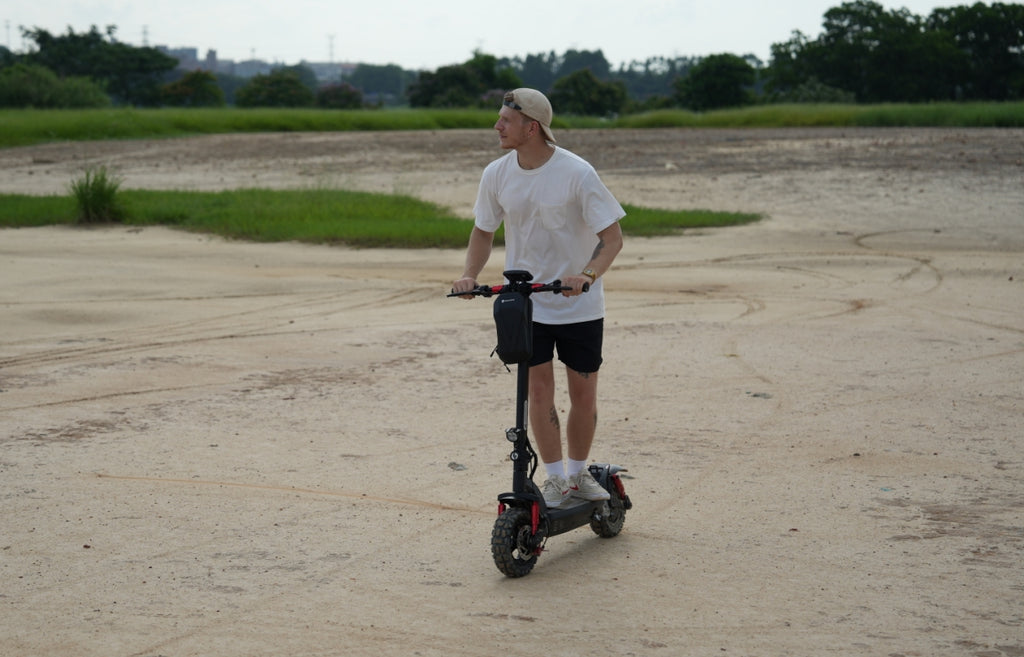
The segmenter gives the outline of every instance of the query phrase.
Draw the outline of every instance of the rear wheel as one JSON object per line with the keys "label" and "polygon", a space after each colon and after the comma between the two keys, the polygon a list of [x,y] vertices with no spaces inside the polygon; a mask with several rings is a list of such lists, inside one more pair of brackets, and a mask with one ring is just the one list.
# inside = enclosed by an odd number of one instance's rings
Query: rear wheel
{"label": "rear wheel", "polygon": [[603,538],[610,538],[618,535],[621,531],[624,524],[626,509],[624,502],[612,491],[611,499],[606,502],[600,513],[596,513],[591,519],[590,526],[594,533]]}
{"label": "rear wheel", "polygon": [[539,536],[533,534],[531,526],[531,514],[527,509],[518,507],[509,507],[496,520],[492,531],[491,548],[496,568],[507,576],[514,578],[528,575],[536,563]]}

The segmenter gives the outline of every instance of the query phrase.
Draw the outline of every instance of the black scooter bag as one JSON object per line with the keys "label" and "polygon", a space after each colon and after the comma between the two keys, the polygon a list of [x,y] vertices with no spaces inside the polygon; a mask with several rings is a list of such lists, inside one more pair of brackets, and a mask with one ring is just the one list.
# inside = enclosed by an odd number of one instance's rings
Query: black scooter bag
{"label": "black scooter bag", "polygon": [[497,345],[495,351],[504,364],[525,362],[531,358],[533,350],[532,303],[528,297],[516,292],[505,292],[496,298],[494,304],[494,317],[497,334]]}

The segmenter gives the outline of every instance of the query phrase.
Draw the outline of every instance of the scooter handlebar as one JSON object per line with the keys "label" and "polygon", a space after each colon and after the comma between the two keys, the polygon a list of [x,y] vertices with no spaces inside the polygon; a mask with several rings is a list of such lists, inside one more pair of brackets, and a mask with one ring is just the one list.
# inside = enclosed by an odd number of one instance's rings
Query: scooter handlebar
{"label": "scooter handlebar", "polygon": [[[522,287],[509,284],[494,286],[480,285],[465,292],[451,292],[445,296],[449,297],[476,296],[488,297],[510,291],[522,291]],[[547,292],[552,292],[558,294],[572,289],[572,286],[563,286],[560,280],[556,280],[549,283],[537,284],[531,284],[527,286],[528,293]],[[582,290],[584,292],[588,292],[590,288],[590,283],[584,283]]]}

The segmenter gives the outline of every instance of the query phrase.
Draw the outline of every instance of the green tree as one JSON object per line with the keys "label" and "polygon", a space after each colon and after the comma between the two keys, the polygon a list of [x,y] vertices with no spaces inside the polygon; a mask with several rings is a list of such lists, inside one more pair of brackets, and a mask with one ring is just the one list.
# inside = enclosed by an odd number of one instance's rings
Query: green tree
{"label": "green tree", "polygon": [[505,90],[522,86],[522,82],[511,68],[499,66],[497,58],[477,51],[472,58],[464,64],[441,67],[435,73],[423,72],[415,82],[409,87],[408,94],[410,105],[414,107],[491,107],[493,92],[497,90]]}
{"label": "green tree", "polygon": [[83,77],[70,77],[62,79],[45,67],[35,64],[17,63],[0,69],[0,107],[50,109],[94,108],[110,106],[111,100],[93,81]]}
{"label": "green tree", "polygon": [[1003,100],[1024,97],[1024,6],[998,3],[936,9],[926,21],[904,9],[889,11],[876,2],[857,0],[828,10],[824,16],[822,34],[813,40],[796,31],[789,42],[772,45],[772,60],[768,68],[768,89],[778,96],[782,96],[813,79],[826,87],[853,93],[859,102],[927,101],[965,98]]}
{"label": "green tree", "polygon": [[712,55],[702,60],[690,70],[689,74],[677,80],[675,86],[677,102],[682,106],[698,111],[747,105],[753,102],[753,95],[750,89],[757,82],[757,72],[747,60],[736,55],[727,53]]}
{"label": "green tree", "polygon": [[108,25],[105,36],[93,25],[89,32],[77,34],[69,28],[65,35],[56,36],[40,28],[22,31],[25,38],[34,42],[37,48],[24,57],[27,62],[45,66],[61,77],[88,77],[100,84],[116,103],[146,106],[157,105],[160,101],[160,88],[169,72],[177,66],[177,60],[151,48],[138,48],[115,41],[116,27]]}
{"label": "green tree", "polygon": [[180,107],[221,107],[225,105],[225,94],[218,84],[216,76],[208,71],[197,70],[185,74],[182,78],[174,82],[166,84],[162,89],[163,104]]}
{"label": "green tree", "polygon": [[824,16],[823,31],[817,48],[810,53],[818,60],[812,66],[815,76],[827,85],[852,91],[860,101],[872,102],[887,101],[918,101],[947,97],[951,90],[944,65],[956,53],[951,41],[938,34],[925,32],[922,20],[905,9],[890,11],[872,0],[856,0],[828,10]]}
{"label": "green tree", "polygon": [[399,99],[404,99],[408,86],[416,76],[397,65],[379,65],[359,64],[346,81],[362,92],[363,96],[372,98],[376,101],[384,101],[392,103]]}
{"label": "green tree", "polygon": [[288,72],[294,73],[301,83],[306,86],[314,95],[319,87],[319,81],[314,70],[304,62],[296,65],[278,67],[276,70],[282,70]]}
{"label": "green tree", "polygon": [[797,30],[792,32],[789,41],[771,44],[771,56],[767,73],[766,90],[775,95],[783,95],[811,79],[817,79],[811,65],[812,56],[808,55],[808,50],[813,47],[808,36]]}
{"label": "green tree", "polygon": [[316,104],[318,107],[331,109],[357,109],[363,107],[363,94],[358,89],[345,82],[326,85],[318,90],[316,97]]}
{"label": "green tree", "polygon": [[669,97],[674,94],[673,84],[676,79],[686,75],[700,59],[685,57],[670,58],[662,57],[651,57],[641,62],[635,60],[627,64],[621,64],[613,77],[625,83],[629,97],[644,106],[657,107],[667,102]]}
{"label": "green tree", "polygon": [[417,80],[410,85],[407,93],[411,107],[433,107],[437,108],[456,107],[476,107],[481,94],[486,91],[482,86],[474,71],[464,65],[451,65],[439,68],[434,72],[421,72]]}
{"label": "green tree", "polygon": [[962,58],[955,63],[955,84],[958,97],[972,99],[1007,100],[1024,98],[1024,5],[997,3],[986,5],[979,2],[972,5],[935,9],[926,21],[929,29],[947,34]]}
{"label": "green tree", "polygon": [[853,93],[825,85],[812,76],[805,81],[799,83],[783,91],[767,94],[768,102],[781,103],[834,103],[851,104],[856,102],[856,98]]}
{"label": "green tree", "polygon": [[225,101],[227,105],[235,105],[237,91],[249,83],[250,79],[236,75],[224,73],[216,73],[215,75],[219,88],[224,92]]}
{"label": "green tree", "polygon": [[552,89],[551,98],[552,104],[561,114],[599,116],[617,115],[622,112],[626,106],[628,98],[625,86],[620,82],[603,82],[589,69],[583,69],[574,72],[556,81]]}
{"label": "green tree", "polygon": [[513,60],[510,65],[522,79],[524,85],[543,91],[549,91],[557,78],[558,57],[553,51],[546,54],[531,54],[520,60]]}
{"label": "green tree", "polygon": [[315,99],[313,92],[303,83],[295,72],[283,69],[277,69],[268,74],[255,76],[244,86],[236,91],[236,104],[240,107],[309,107],[314,105]]}
{"label": "green tree", "polygon": [[466,62],[465,66],[474,72],[480,82],[481,87],[483,91],[500,90],[506,90],[518,87],[522,84],[520,79],[513,70],[507,67],[499,66],[497,58],[475,50],[473,58]]}
{"label": "green tree", "polygon": [[579,51],[572,49],[565,52],[561,59],[558,68],[555,72],[556,78],[561,78],[585,69],[590,70],[597,79],[606,80],[610,77],[610,66],[605,57],[602,50],[592,51]]}
{"label": "green tree", "polygon": [[508,67],[522,80],[521,84],[546,92],[553,90],[555,81],[584,69],[590,69],[598,79],[608,81],[611,77],[611,68],[602,51],[580,51],[572,49],[560,55],[553,51],[546,53],[530,54],[525,57],[505,58],[499,60],[499,67]]}

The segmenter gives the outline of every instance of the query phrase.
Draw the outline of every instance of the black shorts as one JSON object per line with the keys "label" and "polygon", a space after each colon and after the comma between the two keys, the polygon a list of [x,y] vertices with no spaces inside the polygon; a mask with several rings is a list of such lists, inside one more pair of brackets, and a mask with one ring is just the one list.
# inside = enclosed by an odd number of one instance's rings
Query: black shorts
{"label": "black shorts", "polygon": [[602,363],[603,319],[591,321],[571,324],[555,325],[533,322],[533,355],[529,362],[530,366],[538,365],[551,361],[557,348],[559,360],[572,370],[583,373],[596,373]]}

